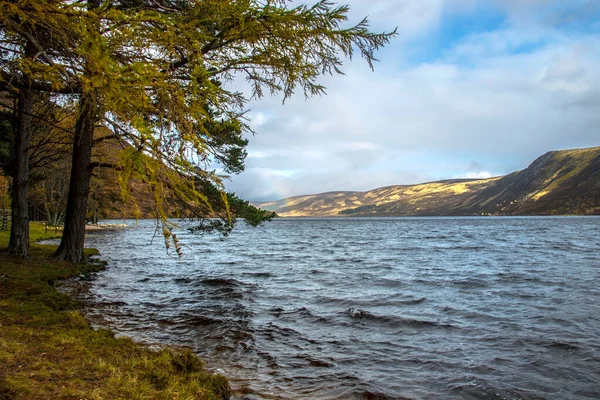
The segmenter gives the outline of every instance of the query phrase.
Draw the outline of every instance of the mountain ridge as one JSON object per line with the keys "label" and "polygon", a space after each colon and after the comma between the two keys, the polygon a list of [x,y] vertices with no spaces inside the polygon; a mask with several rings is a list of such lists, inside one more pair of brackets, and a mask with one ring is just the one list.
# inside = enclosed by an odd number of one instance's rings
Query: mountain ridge
{"label": "mountain ridge", "polygon": [[600,147],[551,151],[535,159],[527,168],[501,176],[482,179],[448,179],[411,185],[391,185],[367,191],[334,191],[316,194],[295,196],[270,202],[256,202],[252,204],[285,217],[375,216],[443,215],[519,215],[600,214]]}

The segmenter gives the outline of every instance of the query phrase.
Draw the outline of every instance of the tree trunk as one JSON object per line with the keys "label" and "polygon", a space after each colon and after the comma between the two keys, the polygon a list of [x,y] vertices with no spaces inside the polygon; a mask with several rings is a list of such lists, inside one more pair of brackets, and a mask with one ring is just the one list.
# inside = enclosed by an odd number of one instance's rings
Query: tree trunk
{"label": "tree trunk", "polygon": [[[91,164],[94,128],[99,118],[98,98],[93,92],[82,95],[79,101],[79,112],[76,124],[75,131],[69,188],[68,194],[64,228],[61,242],[55,254],[56,259],[77,263],[84,261],[84,247],[86,216],[90,182],[92,174]],[[99,22],[92,18],[88,21],[91,33],[100,35],[100,27]],[[98,8],[101,0],[87,0],[88,11]],[[87,64],[85,70],[85,75],[89,78],[98,72],[93,70]]]}
{"label": "tree trunk", "polygon": [[[11,231],[8,250],[9,254],[24,257],[29,257],[29,225],[28,202],[29,153],[30,141],[31,141],[33,102],[34,91],[28,88],[23,88],[19,90],[19,96],[17,108],[17,128],[14,136],[14,156],[12,194],[12,220]],[[25,49],[25,57],[33,57],[36,53],[35,47],[31,42],[27,42]],[[28,79],[26,75],[24,78],[27,83]]]}
{"label": "tree trunk", "polygon": [[91,95],[83,95],[80,101],[79,114],[75,129],[75,137],[71,168],[71,177],[69,187],[63,235],[59,246],[55,254],[58,259],[73,262],[82,262],[84,258],[84,244],[86,217],[90,182],[92,174],[90,166],[92,154],[94,126],[97,121],[97,107]]}

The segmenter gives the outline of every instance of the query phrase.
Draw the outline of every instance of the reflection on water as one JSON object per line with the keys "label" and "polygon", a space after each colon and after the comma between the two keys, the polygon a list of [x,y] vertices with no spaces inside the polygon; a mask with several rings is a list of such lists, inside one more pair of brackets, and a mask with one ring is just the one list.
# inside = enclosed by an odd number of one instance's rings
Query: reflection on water
{"label": "reflection on water", "polygon": [[217,236],[177,235],[187,247],[181,260],[167,254],[159,242],[150,243],[155,229],[151,221],[143,221],[138,228],[90,234],[87,244],[98,248],[110,267],[89,284],[89,298],[95,302],[88,312],[93,320],[140,341],[190,346],[236,383],[264,397],[304,398],[531,399],[597,399],[600,393],[600,218],[483,218],[279,219],[257,229],[242,227],[223,241]]}

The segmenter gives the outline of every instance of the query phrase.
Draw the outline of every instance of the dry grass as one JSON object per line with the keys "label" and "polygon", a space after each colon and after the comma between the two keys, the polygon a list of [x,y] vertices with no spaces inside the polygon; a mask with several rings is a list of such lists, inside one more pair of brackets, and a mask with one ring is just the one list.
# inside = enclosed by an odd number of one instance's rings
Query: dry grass
{"label": "dry grass", "polygon": [[[145,348],[128,339],[116,339],[109,330],[93,330],[78,310],[78,304],[71,298],[52,288],[56,280],[92,272],[98,265],[82,264],[78,265],[56,262],[50,259],[53,248],[32,243],[32,257],[28,261],[0,254],[0,400],[11,399],[217,399],[229,398],[229,385],[224,377],[212,374],[203,367],[201,360],[189,351],[180,352],[168,349],[155,351]],[[32,225],[32,241],[49,236],[40,225]],[[0,232],[0,248],[6,248],[8,241],[8,232]]]}

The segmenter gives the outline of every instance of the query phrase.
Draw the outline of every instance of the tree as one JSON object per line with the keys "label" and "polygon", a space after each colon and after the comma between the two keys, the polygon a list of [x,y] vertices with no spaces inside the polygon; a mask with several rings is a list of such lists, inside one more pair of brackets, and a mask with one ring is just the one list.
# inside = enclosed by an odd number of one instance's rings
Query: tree
{"label": "tree", "polygon": [[69,169],[69,163],[65,160],[61,160],[44,168],[39,176],[39,181],[32,185],[32,189],[30,192],[30,200],[33,207],[38,206],[44,210],[46,216],[47,224],[56,228],[63,225],[69,181],[69,175],[64,173]]}
{"label": "tree", "polygon": [[[320,1],[311,7],[303,6],[289,8],[285,1],[155,2],[137,1],[136,10],[147,18],[134,22],[140,38],[136,46],[147,51],[137,67],[145,72],[144,89],[129,96],[130,102],[110,105],[111,114],[108,120],[116,132],[150,157],[140,157],[131,164],[158,163],[177,173],[165,175],[188,208],[200,210],[200,215],[214,215],[216,206],[230,215],[228,196],[223,193],[223,180],[227,177],[210,171],[213,162],[218,162],[226,173],[237,173],[243,168],[244,153],[241,132],[249,130],[243,119],[243,110],[250,98],[263,96],[265,90],[273,94],[281,92],[287,99],[299,86],[307,96],[324,93],[325,88],[318,83],[318,77],[325,73],[341,73],[342,55],[352,57],[355,46],[372,67],[374,51],[386,43],[395,33],[374,34],[368,31],[366,19],[348,29],[339,28],[346,19],[348,6],[336,7],[330,1]],[[158,203],[163,196],[155,172],[161,169],[151,165],[140,167],[138,174],[147,177]],[[242,74],[252,85],[252,92],[245,94],[233,91],[222,84]],[[216,146],[219,137],[217,127],[226,126],[241,135],[222,136],[225,147]],[[218,226],[226,234],[232,227],[234,221],[230,218]],[[212,187],[222,196],[207,195]],[[241,168],[229,168],[238,164]]]}
{"label": "tree", "polygon": [[[155,199],[158,217],[166,223],[163,202],[171,196],[203,216],[222,215],[222,222],[214,227],[227,234],[235,222],[233,206],[238,207],[237,213],[262,219],[266,214],[255,213],[242,201],[224,191],[223,181],[229,173],[238,173],[243,167],[245,140],[242,135],[250,130],[244,121],[244,111],[248,101],[267,92],[289,98],[298,87],[308,96],[325,93],[325,88],[317,81],[322,74],[340,74],[343,57],[352,58],[355,50],[372,66],[375,51],[388,42],[395,33],[370,33],[366,19],[351,28],[342,28],[350,8],[322,0],[310,7],[305,5],[293,7],[285,0],[171,0],[154,0],[104,1],[91,0],[87,2],[45,1],[37,8],[26,2],[17,12],[26,14],[28,20],[40,21],[45,30],[59,32],[36,48],[42,54],[61,62],[45,63],[28,87],[65,93],[70,90],[80,98],[75,131],[71,177],[64,234],[56,256],[71,261],[80,261],[83,257],[84,226],[91,170],[105,165],[91,162],[91,149],[94,144],[94,129],[98,123],[104,124],[126,145],[123,157],[114,167],[120,171],[122,183],[133,177],[146,183]],[[252,88],[247,94],[232,90],[229,82],[240,76],[244,76]],[[12,81],[24,86],[23,71]],[[83,22],[74,24],[75,15]]]}
{"label": "tree", "polygon": [[[19,147],[15,147],[15,140],[20,132],[14,130],[17,125],[17,113],[19,109],[15,103],[9,96],[5,96],[0,113],[0,168],[7,175],[12,177],[21,176],[26,172],[26,180],[22,179],[20,188],[13,188],[11,192],[13,197],[18,190],[26,194],[25,201],[20,204],[19,208],[27,219],[32,196],[37,198],[42,205],[50,205],[43,196],[39,196],[39,188],[34,187],[44,185],[51,175],[56,174],[55,179],[68,180],[63,170],[59,176],[55,171],[56,163],[64,160],[68,153],[69,147],[72,140],[69,126],[72,113],[68,104],[60,105],[53,101],[48,94],[38,93],[33,100],[29,114],[30,118],[26,146],[22,142]],[[28,242],[18,240],[14,242],[21,245],[16,250],[12,250],[12,254],[23,256],[28,255]],[[10,233],[17,237],[27,237],[28,225],[23,223]],[[21,169],[23,164],[15,162],[20,151],[22,159],[27,158],[27,170]]]}
{"label": "tree", "polygon": [[[34,113],[34,102],[38,90],[60,92],[65,89],[53,82],[48,82],[49,78],[57,73],[53,59],[43,48],[42,44],[53,41],[52,36],[44,35],[47,31],[43,27],[43,19],[30,19],[22,10],[33,9],[38,11],[43,2],[38,3],[26,1],[19,2],[3,0],[0,4],[0,71],[1,75],[0,90],[3,96],[11,95],[17,100],[14,112],[12,141],[13,145],[12,153],[13,161],[11,168],[12,184],[12,223],[8,252],[23,257],[29,256],[29,240],[28,195],[29,185],[30,151]],[[44,82],[39,82],[40,77]]]}
{"label": "tree", "polygon": [[[16,126],[14,140],[14,147],[15,151],[14,158],[11,205],[12,209],[12,223],[8,250],[9,254],[25,257],[29,256],[29,215],[27,198],[28,194],[29,151],[31,132],[34,92],[30,87],[30,78],[28,74],[23,75],[25,87],[19,89],[16,116]],[[36,49],[31,42],[27,41],[24,47],[24,58],[31,58],[35,56]]]}
{"label": "tree", "polygon": [[15,107],[15,103],[14,99],[6,95],[1,97],[0,106],[0,168],[5,176],[10,176],[13,164],[13,153],[14,147],[13,143],[15,116],[13,111]]}

